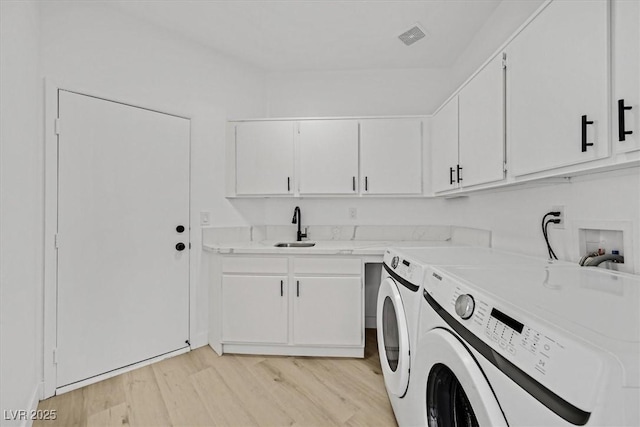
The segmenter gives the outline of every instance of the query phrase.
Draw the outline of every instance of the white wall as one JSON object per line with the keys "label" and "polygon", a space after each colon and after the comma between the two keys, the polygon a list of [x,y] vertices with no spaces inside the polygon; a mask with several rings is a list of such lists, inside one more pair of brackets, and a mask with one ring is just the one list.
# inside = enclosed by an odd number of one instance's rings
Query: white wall
{"label": "white wall", "polygon": [[268,104],[268,117],[300,117],[390,115],[423,115],[431,113],[450,93],[453,88],[449,83],[448,69],[419,69],[412,69],[332,71],[274,72],[268,75],[266,81]]}
{"label": "white wall", "polygon": [[478,32],[470,44],[451,68],[326,71],[270,72],[266,79],[268,117],[309,117],[387,115],[424,115],[433,113],[451,93],[469,77],[545,0],[504,0]]}
{"label": "white wall", "polygon": [[[565,229],[552,229],[549,233],[552,245],[559,258],[577,262],[582,255],[578,247],[578,228],[586,224],[596,224],[605,221],[622,228],[629,224],[633,227],[625,236],[633,252],[631,256],[636,274],[640,272],[640,172],[638,168],[576,177],[566,184],[544,184],[531,188],[512,187],[508,189],[472,194],[468,197],[455,199],[371,199],[361,198],[339,199],[314,199],[308,198],[295,200],[271,199],[262,202],[264,206],[263,224],[290,225],[294,206],[301,206],[303,225],[417,225],[424,224],[464,226],[492,230],[492,247],[546,258],[546,247],[541,231],[540,223],[542,216],[554,206],[565,206]],[[358,219],[354,220],[349,219],[349,210],[352,206],[357,208]]]}
{"label": "white wall", "polygon": [[201,235],[199,224],[199,211],[211,211],[213,225],[246,224],[245,218],[224,198],[225,140],[225,120],[231,116],[264,116],[264,75],[262,71],[222,56],[207,48],[195,44],[165,30],[122,13],[119,9],[100,2],[42,2],[42,65],[44,75],[63,87],[162,111],[180,114],[192,118],[192,189],[191,238],[197,273],[191,279],[196,281],[196,335],[191,337],[193,345],[206,343],[207,317],[207,272],[202,264]]}
{"label": "white wall", "polygon": [[[0,191],[0,300],[2,304],[0,318],[0,410],[4,419],[4,411],[31,409],[41,379],[42,277],[42,220],[43,195],[42,144],[42,86],[40,77],[39,13],[35,3],[1,1],[0,6]],[[23,423],[3,421],[3,425],[17,425]]]}
{"label": "white wall", "polygon": [[546,0],[503,0],[494,11],[487,21],[476,34],[473,40],[460,55],[450,71],[449,77],[452,87],[457,88],[495,52]]}

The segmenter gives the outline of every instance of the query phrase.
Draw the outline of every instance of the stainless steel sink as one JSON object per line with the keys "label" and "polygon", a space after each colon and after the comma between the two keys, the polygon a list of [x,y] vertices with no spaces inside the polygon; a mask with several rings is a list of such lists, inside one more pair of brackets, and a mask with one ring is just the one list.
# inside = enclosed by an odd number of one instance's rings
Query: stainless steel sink
{"label": "stainless steel sink", "polygon": [[278,243],[274,245],[275,247],[286,248],[302,248],[311,247],[315,246],[316,242],[281,242],[283,243]]}

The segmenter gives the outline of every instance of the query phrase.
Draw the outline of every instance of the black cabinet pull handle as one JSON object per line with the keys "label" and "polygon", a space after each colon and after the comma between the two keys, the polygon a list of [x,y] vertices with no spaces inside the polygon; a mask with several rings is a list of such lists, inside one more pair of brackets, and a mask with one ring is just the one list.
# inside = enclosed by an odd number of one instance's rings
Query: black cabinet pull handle
{"label": "black cabinet pull handle", "polygon": [[280,292],[282,298],[283,295],[283,280],[281,280],[280,283]]}
{"label": "black cabinet pull handle", "polygon": [[595,144],[591,143],[587,143],[587,125],[591,125],[595,122],[587,120],[587,116],[583,114],[582,118],[581,135],[581,151],[586,153],[588,145],[589,146],[593,146]]}
{"label": "black cabinet pull handle", "polygon": [[183,251],[186,247],[184,243],[180,242],[181,243],[177,243],[175,247],[177,251]]}
{"label": "black cabinet pull handle", "polygon": [[458,164],[457,167],[457,182],[459,183],[464,179],[461,176],[461,172],[463,168]]}
{"label": "black cabinet pull handle", "polygon": [[625,116],[624,114],[625,110],[631,110],[633,106],[624,106],[624,99],[620,99],[618,102],[618,121],[619,141],[626,141],[626,135],[630,135],[634,132],[625,130]]}
{"label": "black cabinet pull handle", "polygon": [[449,177],[450,185],[454,184],[455,181],[454,180],[453,175],[454,171],[453,167],[450,167],[449,170]]}
{"label": "black cabinet pull handle", "polygon": [[296,281],[297,287],[296,285],[296,289],[297,297],[301,296],[300,295],[300,282],[298,281]]}
{"label": "black cabinet pull handle", "polygon": [[356,178],[357,177],[353,176],[352,183],[352,188],[355,193],[356,190]]}
{"label": "black cabinet pull handle", "polygon": [[290,191],[290,177],[287,177],[287,191]]}
{"label": "black cabinet pull handle", "polygon": [[178,225],[176,228],[177,233],[183,233],[185,231],[185,227],[182,225]]}
{"label": "black cabinet pull handle", "polygon": [[365,176],[365,191],[368,191],[368,177]]}

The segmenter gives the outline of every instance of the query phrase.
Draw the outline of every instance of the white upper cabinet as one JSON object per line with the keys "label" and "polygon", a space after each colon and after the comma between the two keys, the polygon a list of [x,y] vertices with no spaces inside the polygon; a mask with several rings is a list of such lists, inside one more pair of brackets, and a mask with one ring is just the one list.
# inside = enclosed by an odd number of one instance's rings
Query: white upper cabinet
{"label": "white upper cabinet", "polygon": [[458,156],[458,96],[454,96],[433,118],[431,128],[432,131],[431,136],[432,186],[435,193],[454,189],[458,188],[457,174]]}
{"label": "white upper cabinet", "polygon": [[235,131],[236,185],[236,195],[280,195],[293,194],[294,184],[294,123],[290,121],[260,121],[258,122],[241,122],[236,124]]}
{"label": "white upper cabinet", "polygon": [[313,121],[302,121],[298,123],[300,161],[299,194],[356,194],[358,190],[357,186],[358,176],[358,123],[354,120],[317,120]]}
{"label": "white upper cabinet", "polygon": [[613,12],[613,90],[614,94],[613,105],[614,116],[613,121],[613,140],[618,152],[625,152],[640,149],[640,0],[616,0],[612,2]]}
{"label": "white upper cabinet", "polygon": [[504,123],[505,109],[503,57],[501,53],[488,63],[461,91],[458,96],[459,124],[459,170],[456,178],[462,187],[466,187],[498,181],[504,179],[505,143],[504,135],[505,129]]}
{"label": "white upper cabinet", "polygon": [[504,128],[504,75],[502,55],[498,55],[491,61],[463,87],[459,94],[454,97],[432,118],[432,184],[434,193],[498,181],[504,179],[504,155],[505,151]]}
{"label": "white upper cabinet", "polygon": [[369,119],[360,121],[360,163],[361,171],[360,175],[361,193],[365,195],[372,194],[404,194],[409,195],[422,193],[422,121],[418,119]]}
{"label": "white upper cabinet", "polygon": [[518,176],[589,161],[608,156],[608,98],[607,89],[608,47],[608,2],[603,0],[584,1],[553,1],[509,44],[507,51],[507,95],[508,101],[507,122],[507,137],[511,150],[511,158],[507,160],[514,175]]}

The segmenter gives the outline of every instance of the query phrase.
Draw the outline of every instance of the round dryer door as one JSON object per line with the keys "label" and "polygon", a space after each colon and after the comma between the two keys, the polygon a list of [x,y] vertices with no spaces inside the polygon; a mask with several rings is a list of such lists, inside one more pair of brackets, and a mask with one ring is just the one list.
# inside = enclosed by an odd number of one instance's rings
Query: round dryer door
{"label": "round dryer door", "polygon": [[508,426],[506,421],[496,398],[484,374],[472,355],[451,332],[443,329],[434,329],[422,336],[418,345],[419,362],[412,373],[414,377],[416,387],[412,387],[412,393],[418,393],[413,398],[417,402],[421,402],[423,406],[420,425],[473,427],[482,426]]}
{"label": "round dryer door", "polygon": [[388,392],[400,397],[405,395],[409,380],[409,372],[410,364],[408,326],[401,296],[397,285],[393,279],[388,277],[382,281],[379,289],[377,303],[377,333],[379,354],[386,387]]}

